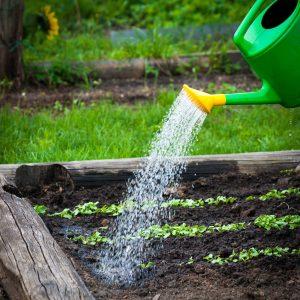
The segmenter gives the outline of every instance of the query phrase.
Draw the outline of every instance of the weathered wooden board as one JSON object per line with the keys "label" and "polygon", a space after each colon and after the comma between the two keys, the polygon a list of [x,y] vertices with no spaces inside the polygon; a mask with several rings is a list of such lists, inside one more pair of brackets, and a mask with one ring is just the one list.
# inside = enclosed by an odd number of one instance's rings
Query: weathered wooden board
{"label": "weathered wooden board", "polygon": [[54,300],[59,299],[64,300],[68,299],[72,300],[79,299],[94,299],[77,273],[71,262],[66,256],[49,232],[42,220],[34,211],[32,207],[25,199],[15,196],[4,191],[3,187],[6,183],[4,177],[0,174],[0,284],[8,295],[10,299],[35,300],[48,299]]}
{"label": "weathered wooden board", "polygon": [[[201,176],[206,176],[228,172],[246,173],[253,174],[261,172],[293,168],[297,166],[300,162],[300,151],[280,151],[276,152],[261,152],[234,154],[214,155],[207,155],[187,157],[188,163],[187,171],[183,175],[183,179],[191,180]],[[73,180],[76,185],[90,187],[109,182],[121,182],[126,180],[140,167],[143,160],[142,158],[133,158],[131,159],[101,160],[81,161],[77,161],[61,163],[69,172]],[[0,172],[13,179],[15,175],[16,171],[20,164],[4,164],[0,166]],[[28,164],[31,165],[51,165],[51,163],[45,164]]]}
{"label": "weathered wooden board", "polygon": [[[203,72],[208,72],[212,55],[211,53],[195,53],[195,54],[167,59],[147,59],[141,58],[125,60],[121,61],[113,60],[90,61],[82,63],[83,62],[73,62],[71,65],[75,67],[82,66],[91,71],[89,75],[95,78],[100,78],[104,80],[119,79],[135,79],[142,78],[146,76],[151,77],[151,74],[147,74],[147,67],[151,66],[159,71],[159,75],[177,75],[183,72],[191,71],[196,66]],[[238,63],[242,71],[250,71],[249,67],[243,58],[240,52],[235,50],[230,50],[225,53],[217,52],[213,54],[214,59],[222,60],[225,56],[230,64],[234,65]],[[36,67],[39,67],[39,72],[43,71],[43,72],[47,73],[53,62],[38,62],[31,64],[28,68],[28,72],[33,75],[36,71]]]}

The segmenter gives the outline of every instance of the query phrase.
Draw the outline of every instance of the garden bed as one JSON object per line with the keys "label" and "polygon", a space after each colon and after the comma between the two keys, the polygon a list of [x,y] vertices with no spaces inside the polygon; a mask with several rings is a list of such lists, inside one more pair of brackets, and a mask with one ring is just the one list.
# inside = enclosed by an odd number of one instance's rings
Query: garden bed
{"label": "garden bed", "polygon": [[[0,210],[4,212],[4,220],[0,220],[2,244],[6,247],[20,247],[14,252],[16,264],[23,264],[21,269],[12,269],[5,255],[0,256],[0,272],[9,272],[21,280],[28,280],[26,295],[43,295],[45,286],[50,295],[58,296],[53,286],[59,283],[59,289],[66,289],[65,299],[74,299],[74,288],[64,284],[63,279],[56,282],[56,277],[70,274],[72,283],[77,281],[86,300],[92,299],[85,287],[98,299],[192,299],[296,299],[300,288],[298,271],[300,242],[299,235],[300,220],[299,213],[300,183],[299,168],[295,169],[299,161],[299,151],[190,157],[187,170],[177,190],[169,189],[165,195],[166,201],[163,205],[171,211],[171,218],[156,226],[139,231],[140,238],[149,239],[149,246],[161,245],[155,254],[141,265],[136,284],[129,286],[108,285],[96,272],[95,267],[100,263],[99,252],[110,240],[109,234],[113,229],[114,219],[126,209],[120,201],[124,200],[126,192],[126,181],[139,164],[137,159],[66,163],[62,165],[47,164],[36,166],[1,165],[0,171],[8,178],[15,176],[15,183],[19,189],[7,184],[0,188]],[[10,276],[0,282],[0,294],[14,296],[13,281],[8,282]],[[39,275],[39,285],[32,288],[36,271]],[[46,227],[34,213],[32,206],[42,218]],[[31,253],[33,264],[23,258]],[[40,246],[46,256],[41,256],[40,251],[32,251]],[[55,266],[56,270],[53,278],[49,270]],[[154,205],[145,201],[145,210]],[[65,254],[71,260],[71,265],[66,261]],[[55,246],[57,241],[64,253]],[[67,268],[64,272],[58,271],[61,263],[62,269]],[[26,197],[31,205],[19,197]],[[25,244],[17,236],[20,232]],[[57,249],[59,258],[51,249]],[[47,259],[48,255],[52,256],[50,264]]]}
{"label": "garden bed", "polygon": [[224,92],[230,92],[228,89],[232,89],[231,92],[235,91],[249,91],[259,88],[261,84],[250,72],[228,75],[214,73],[208,74],[204,73],[196,74],[192,77],[188,71],[187,73],[176,76],[163,76],[159,79],[146,76],[144,78],[130,79],[115,79],[104,81],[96,81],[90,82],[90,85],[80,86],[67,86],[63,85],[56,87],[50,87],[42,85],[38,86],[32,86],[32,83],[25,86],[20,91],[8,91],[0,97],[0,107],[7,105],[14,107],[16,106],[23,109],[35,111],[55,107],[55,103],[61,104],[57,108],[69,107],[74,105],[74,99],[78,99],[88,105],[98,101],[110,99],[121,104],[132,104],[143,101],[153,101],[161,91],[172,90],[180,90],[184,83],[194,87],[198,87],[209,93]]}
{"label": "garden bed", "polygon": [[[172,225],[177,224],[197,225],[228,224],[242,222],[246,224],[245,228],[235,231],[207,233],[196,237],[170,237],[161,239],[163,247],[155,257],[150,258],[152,266],[145,270],[146,275],[131,287],[108,286],[100,279],[95,276],[89,265],[97,263],[98,258],[94,251],[104,246],[100,243],[95,246],[86,245],[71,240],[74,236],[91,234],[103,226],[108,226],[107,231],[103,231],[104,237],[110,229],[115,217],[101,214],[94,214],[87,216],[77,216],[71,219],[43,216],[44,221],[57,242],[74,262],[77,270],[96,299],[168,299],[172,298],[177,299],[227,299],[231,298],[248,299],[296,299],[299,294],[299,274],[297,270],[299,263],[299,255],[286,254],[279,257],[261,255],[248,261],[220,265],[209,262],[203,258],[209,254],[218,255],[225,259],[234,251],[238,252],[251,248],[262,249],[278,247],[293,249],[299,249],[299,230],[286,227],[268,230],[254,226],[254,220],[261,215],[274,215],[278,218],[289,215],[299,215],[299,193],[282,196],[280,193],[266,194],[275,188],[279,191],[300,187],[299,175],[291,170],[284,170],[251,175],[230,173],[200,177],[195,180],[182,183],[176,192],[165,197],[185,199],[205,199],[222,195],[236,198],[235,202],[216,205],[207,203],[202,207],[172,207],[173,216],[168,223]],[[117,204],[123,199],[126,188],[125,183],[114,183],[91,189],[79,188],[71,194],[61,190],[49,189],[40,194],[29,197],[31,204],[46,205],[50,213],[58,212],[65,208],[73,209],[78,204],[99,201],[98,206]],[[159,239],[153,239],[156,244]]]}

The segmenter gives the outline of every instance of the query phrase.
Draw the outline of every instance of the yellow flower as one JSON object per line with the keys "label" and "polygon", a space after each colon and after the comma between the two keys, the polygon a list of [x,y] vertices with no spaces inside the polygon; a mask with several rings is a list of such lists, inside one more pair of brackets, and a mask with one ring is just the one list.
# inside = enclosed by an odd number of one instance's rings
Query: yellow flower
{"label": "yellow flower", "polygon": [[48,5],[43,8],[43,12],[46,18],[48,25],[48,32],[47,37],[49,40],[53,39],[53,37],[58,35],[59,33],[59,27],[58,20],[56,17],[54,12],[51,12],[51,7]]}

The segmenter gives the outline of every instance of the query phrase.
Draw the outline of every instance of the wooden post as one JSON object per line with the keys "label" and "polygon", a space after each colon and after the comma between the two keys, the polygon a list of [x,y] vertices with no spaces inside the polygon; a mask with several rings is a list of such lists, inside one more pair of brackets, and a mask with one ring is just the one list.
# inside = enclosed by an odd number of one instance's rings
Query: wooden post
{"label": "wooden post", "polygon": [[23,0],[0,0],[0,80],[6,78],[13,81],[15,86],[19,87],[24,78],[24,74],[22,60],[22,48],[23,26],[23,17],[24,5]]}
{"label": "wooden post", "polygon": [[3,188],[6,183],[5,179],[0,173],[0,286],[2,286],[10,299],[34,300],[47,299],[75,300],[94,299],[77,273],[72,263],[66,256],[49,232],[42,220],[34,211],[32,207],[27,200],[5,192]]}

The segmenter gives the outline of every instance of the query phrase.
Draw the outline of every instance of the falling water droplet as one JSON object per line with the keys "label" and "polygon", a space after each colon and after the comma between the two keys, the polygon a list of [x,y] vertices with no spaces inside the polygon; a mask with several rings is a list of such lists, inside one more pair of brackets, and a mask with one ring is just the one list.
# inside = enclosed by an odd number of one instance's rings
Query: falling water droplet
{"label": "falling water droplet", "polygon": [[[140,238],[138,234],[141,229],[146,228],[154,224],[160,224],[160,222],[169,218],[170,214],[167,208],[164,208],[160,205],[164,200],[163,196],[167,188],[171,185],[176,187],[181,175],[186,168],[187,162],[185,157],[188,153],[196,134],[200,129],[206,117],[206,113],[198,109],[188,98],[185,92],[181,91],[170,110],[164,121],[164,125],[156,135],[152,143],[149,155],[143,162],[140,169],[136,172],[133,180],[128,183],[127,193],[124,202],[129,199],[135,202],[117,218],[115,224],[115,228],[111,236],[112,242],[106,249],[99,251],[99,255],[101,262],[100,266],[95,267],[96,273],[103,278],[109,283],[114,283],[126,285],[130,284],[138,280],[141,275],[141,269],[139,266],[151,256],[155,255],[156,248],[152,246],[148,240]],[[152,204],[145,209],[147,202]]]}

